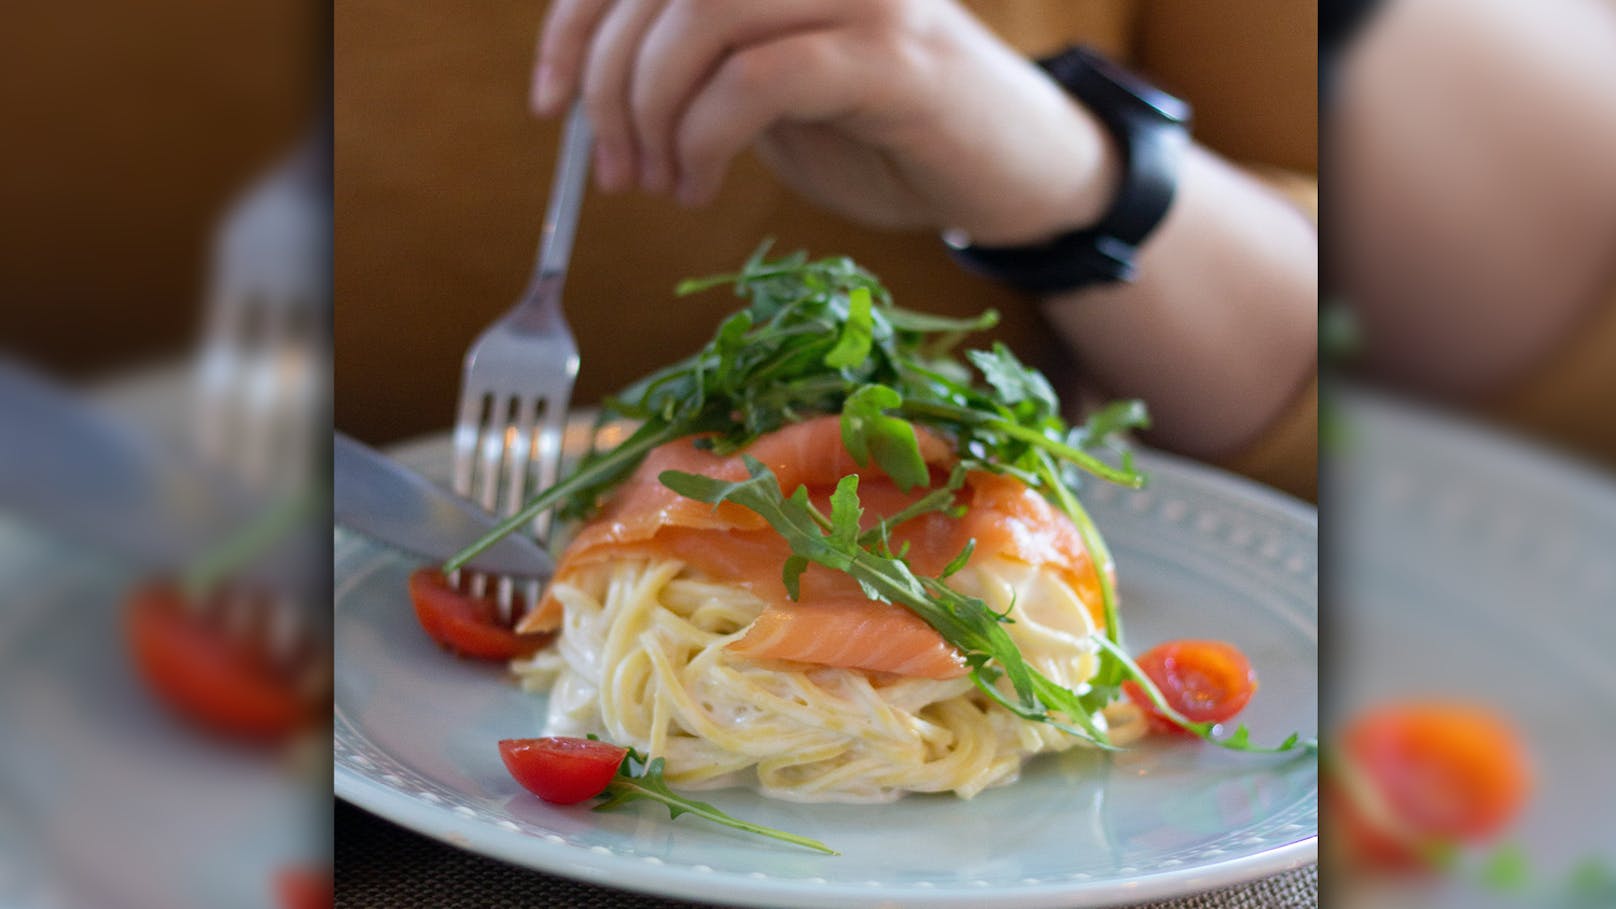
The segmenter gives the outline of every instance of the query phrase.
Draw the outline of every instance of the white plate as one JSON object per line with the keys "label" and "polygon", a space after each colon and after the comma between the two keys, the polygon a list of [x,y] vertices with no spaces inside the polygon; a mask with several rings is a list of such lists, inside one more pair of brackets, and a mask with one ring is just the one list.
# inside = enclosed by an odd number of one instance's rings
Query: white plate
{"label": "white plate", "polygon": [[[610,886],[708,902],[794,907],[919,906],[1088,906],[1170,897],[1267,876],[1311,862],[1316,857],[1317,773],[1313,757],[1234,754],[1192,741],[1156,741],[1116,757],[1074,752],[1033,761],[1018,783],[963,801],[951,796],[911,797],[889,806],[797,805],[734,789],[701,796],[735,815],[823,840],[844,854],[826,857],[686,818],[673,822],[655,805],[608,813],[544,804],[521,790],[502,768],[495,740],[539,734],[544,698],[519,691],[499,667],[446,657],[417,628],[404,586],[412,563],[339,529],[335,546],[336,644],[335,790],[340,797],[412,829],[458,846],[535,869]],[[1153,477],[1148,490],[1136,493],[1096,484],[1084,496],[1116,554],[1129,645],[1137,651],[1168,637],[1216,637],[1237,642],[1257,667],[1263,686],[1243,716],[1260,742],[1317,731],[1317,531],[1313,509],[1248,482],[1157,453],[1140,458]],[[439,437],[398,450],[400,458],[430,476],[448,475],[448,439]],[[575,451],[584,427],[574,426],[567,447]]]}
{"label": "white plate", "polygon": [[[200,734],[170,714],[140,683],[127,654],[121,607],[131,585],[144,579],[71,543],[30,530],[0,512],[0,693],[0,906],[13,909],[90,905],[124,909],[277,908],[275,880],[280,871],[330,863],[329,796],[315,790],[318,754],[300,762],[283,753],[227,745]],[[94,400],[143,423],[163,440],[179,439],[188,413],[184,370],[162,362],[95,389]]]}
{"label": "white plate", "polygon": [[[1535,785],[1523,814],[1501,837],[1526,852],[1533,877],[1548,889],[1564,882],[1573,864],[1592,855],[1616,864],[1616,788],[1610,781],[1609,719],[1616,716],[1616,667],[1609,658],[1616,639],[1616,482],[1551,452],[1462,421],[1359,392],[1339,395],[1335,407],[1344,440],[1325,489],[1332,659],[1325,715],[1331,730],[1373,703],[1414,698],[1454,698],[1486,705],[1508,718],[1520,731],[1535,769]],[[1488,894],[1451,877],[1419,882],[1402,877],[1361,883],[1361,892],[1342,890],[1355,906],[1412,905],[1470,909],[1481,904],[1551,905],[1547,896]]]}

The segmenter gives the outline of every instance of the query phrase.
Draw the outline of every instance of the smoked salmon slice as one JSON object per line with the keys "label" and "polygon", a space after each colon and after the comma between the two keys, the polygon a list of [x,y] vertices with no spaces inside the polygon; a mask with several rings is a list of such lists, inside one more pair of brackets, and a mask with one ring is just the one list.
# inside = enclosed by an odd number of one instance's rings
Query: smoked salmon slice
{"label": "smoked salmon slice", "polygon": [[[703,574],[749,590],[769,605],[742,638],[729,645],[739,655],[929,678],[954,678],[966,672],[962,658],[936,631],[902,606],[868,601],[852,577],[815,565],[803,575],[799,601],[789,599],[780,575],[790,546],[755,513],[729,502],[715,507],[679,496],[659,482],[661,472],[673,469],[736,481],[748,475],[739,455],[716,456],[685,439],[662,445],[612,495],[597,518],[579,532],[560,559],[556,579],[604,562],[640,558],[678,559]],[[971,563],[998,556],[1061,572],[1102,624],[1098,578],[1074,525],[1040,495],[1013,477],[972,471],[956,498],[967,509],[961,518],[934,512],[904,523],[892,533],[894,549],[907,545],[907,560],[919,574],[936,576],[973,538],[976,544]],[[859,467],[842,445],[838,417],[826,416],[791,425],[755,441],[745,452],[773,469],[785,493],[804,485],[821,508],[841,477],[857,472],[866,529],[925,494],[926,490],[901,491],[875,464]],[[921,429],[917,435],[923,457],[939,482],[956,461],[950,445],[939,435]],[[518,631],[549,631],[561,625],[562,605],[548,591],[537,608],[523,619]]]}
{"label": "smoked salmon slice", "polygon": [[802,602],[785,608],[770,606],[755,620],[742,638],[728,645],[732,652],[746,657],[776,659],[934,679],[953,679],[968,672],[964,658],[919,617],[901,607],[865,600]]}

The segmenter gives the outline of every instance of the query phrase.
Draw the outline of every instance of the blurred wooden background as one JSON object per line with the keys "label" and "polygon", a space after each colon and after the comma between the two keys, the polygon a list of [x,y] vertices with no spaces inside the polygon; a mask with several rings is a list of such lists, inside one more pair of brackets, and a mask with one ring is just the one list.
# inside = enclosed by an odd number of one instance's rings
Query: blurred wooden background
{"label": "blurred wooden background", "polygon": [[213,225],[248,181],[289,151],[322,113],[328,42],[325,11],[318,3],[281,0],[153,0],[149,2],[24,0],[8,4],[0,39],[0,123],[6,124],[0,157],[0,344],[44,366],[80,376],[101,375],[183,353],[195,338]]}
{"label": "blurred wooden background", "polygon": [[[376,444],[449,428],[462,353],[471,339],[521,293],[533,261],[557,144],[558,126],[527,114],[527,90],[542,0],[338,0],[334,19],[336,424],[339,428]],[[995,306],[1006,318],[998,333],[1030,359],[1055,365],[1037,316],[1023,299],[959,272],[932,235],[876,233],[814,210],[777,185],[754,159],[740,160],[719,199],[707,209],[689,212],[659,198],[589,193],[565,296],[583,360],[575,402],[590,403],[650,368],[694,350],[736,301],[724,293],[676,301],[670,291],[680,278],[734,268],[764,237],[774,236],[777,249],[849,254],[881,275],[902,305],[943,312],[970,313]],[[1198,137],[1231,158],[1307,172],[1316,167],[1316,29],[1314,6],[1282,0],[1242,0],[1226,4],[1116,0],[981,0],[972,5],[1019,49],[1038,54],[1080,40],[1136,61],[1163,85],[1185,95],[1196,105]]]}

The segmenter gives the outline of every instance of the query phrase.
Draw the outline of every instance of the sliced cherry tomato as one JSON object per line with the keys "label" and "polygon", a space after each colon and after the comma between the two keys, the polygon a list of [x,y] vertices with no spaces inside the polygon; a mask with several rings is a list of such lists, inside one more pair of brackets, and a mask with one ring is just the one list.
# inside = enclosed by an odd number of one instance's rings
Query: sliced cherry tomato
{"label": "sliced cherry tomato", "polygon": [[275,889],[279,905],[284,909],[331,909],[334,905],[334,879],[331,870],[308,867],[287,867],[275,875]]}
{"label": "sliced cherry tomato", "polygon": [[191,608],[179,590],[170,584],[154,583],[137,588],[126,603],[125,632],[132,660],[139,674],[167,705],[210,731],[230,737],[266,742],[282,740],[312,724],[319,701],[301,693],[296,677],[269,657],[261,641],[228,631],[206,608]]}
{"label": "sliced cherry tomato", "polygon": [[614,777],[628,750],[605,742],[573,737],[547,737],[543,738],[500,740],[499,747],[502,759],[512,776],[525,788],[545,801],[560,804],[576,804],[601,794]]}
{"label": "sliced cherry tomato", "polygon": [[[554,636],[547,634],[519,634],[500,622],[496,604],[491,596],[479,598],[459,591],[450,586],[442,573],[434,569],[419,569],[409,579],[410,593],[420,626],[439,644],[452,652],[469,657],[498,661],[531,655],[546,644]],[[515,614],[521,614],[520,604],[515,607]]]}
{"label": "sliced cherry tomato", "polygon": [[[1234,717],[1242,710],[1258,687],[1256,675],[1247,658],[1234,646],[1225,642],[1208,640],[1182,640],[1162,643],[1145,652],[1136,662],[1161,691],[1168,705],[1192,721],[1221,723]],[[1124,684],[1126,694],[1147,713],[1152,728],[1158,731],[1181,730],[1159,711],[1137,683],[1131,681]]]}
{"label": "sliced cherry tomato", "polygon": [[1399,828],[1395,820],[1377,819],[1350,789],[1327,767],[1321,786],[1321,797],[1324,807],[1323,817],[1330,833],[1324,838],[1331,852],[1330,861],[1347,860],[1365,863],[1383,869],[1410,869],[1423,865],[1418,838]]}
{"label": "sliced cherry tomato", "polygon": [[1359,717],[1341,737],[1343,756],[1387,816],[1373,821],[1371,812],[1349,798],[1338,798],[1350,847],[1360,856],[1383,863],[1404,864],[1416,859],[1419,843],[1472,843],[1496,835],[1520,812],[1531,786],[1531,775],[1524,747],[1511,727],[1490,710],[1465,704],[1428,702],[1382,706]]}

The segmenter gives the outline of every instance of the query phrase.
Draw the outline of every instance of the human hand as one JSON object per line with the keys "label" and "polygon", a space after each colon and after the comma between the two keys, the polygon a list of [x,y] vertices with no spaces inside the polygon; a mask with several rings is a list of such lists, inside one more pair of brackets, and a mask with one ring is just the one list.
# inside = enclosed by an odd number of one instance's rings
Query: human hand
{"label": "human hand", "polygon": [[860,222],[891,228],[962,229],[976,242],[1002,246],[1036,241],[1096,221],[1114,192],[1120,163],[1098,120],[950,0],[553,0],[543,30],[532,101],[539,114],[554,115],[580,94],[595,130],[597,182],[610,192],[636,185],[652,193],[672,193],[684,205],[701,205],[715,196],[734,157],[750,145],[786,184],[822,206]]}

